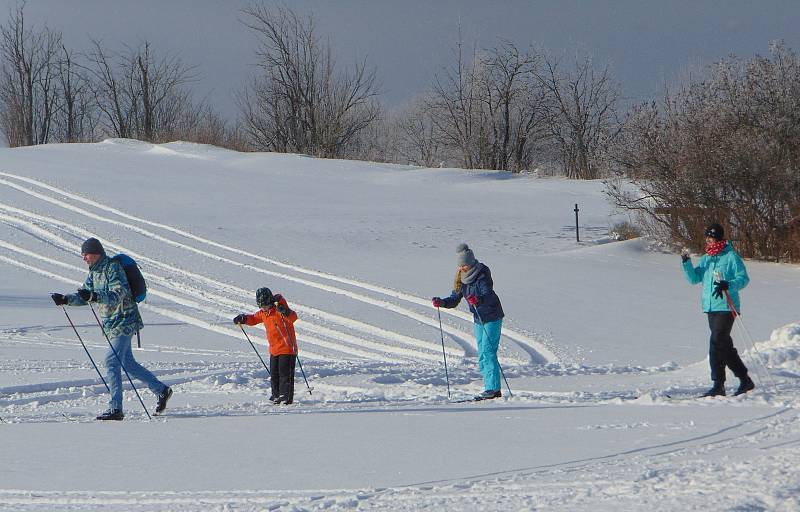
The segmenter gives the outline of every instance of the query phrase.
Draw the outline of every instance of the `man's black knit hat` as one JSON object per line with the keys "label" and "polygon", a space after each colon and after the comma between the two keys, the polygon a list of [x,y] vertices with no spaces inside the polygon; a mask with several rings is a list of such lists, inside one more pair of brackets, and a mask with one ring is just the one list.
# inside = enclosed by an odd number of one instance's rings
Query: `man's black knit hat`
{"label": "man's black knit hat", "polygon": [[92,237],[83,242],[81,249],[81,254],[99,254],[104,255],[105,251],[101,243],[98,239]]}

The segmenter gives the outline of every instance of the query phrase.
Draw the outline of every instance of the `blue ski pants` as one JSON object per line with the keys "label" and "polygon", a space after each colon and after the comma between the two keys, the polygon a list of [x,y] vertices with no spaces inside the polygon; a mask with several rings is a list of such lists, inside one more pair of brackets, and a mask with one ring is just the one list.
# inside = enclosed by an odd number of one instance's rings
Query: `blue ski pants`
{"label": "blue ski pants", "polygon": [[484,389],[495,391],[501,389],[500,378],[500,368],[497,355],[501,334],[502,322],[502,318],[494,321],[482,324],[477,321],[474,325],[474,333],[476,338],[479,358],[479,369],[484,379]]}
{"label": "blue ski pants", "polygon": [[111,409],[122,409],[123,386],[122,381],[122,369],[120,365],[120,360],[132,379],[137,379],[147,384],[150,391],[159,396],[166,390],[167,386],[157,379],[153,374],[134,359],[131,346],[132,335],[111,338],[111,343],[117,354],[109,348],[105,357],[105,364],[107,371],[107,381],[111,394],[109,405]]}

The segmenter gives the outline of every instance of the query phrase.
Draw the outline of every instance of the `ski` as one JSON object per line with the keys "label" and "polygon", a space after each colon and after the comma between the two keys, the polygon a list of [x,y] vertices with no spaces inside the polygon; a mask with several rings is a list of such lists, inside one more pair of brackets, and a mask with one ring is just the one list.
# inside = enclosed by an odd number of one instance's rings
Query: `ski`
{"label": "ski", "polygon": [[455,400],[451,400],[450,403],[459,403],[480,402],[494,400],[498,399],[496,398],[483,398],[478,396],[466,399]]}

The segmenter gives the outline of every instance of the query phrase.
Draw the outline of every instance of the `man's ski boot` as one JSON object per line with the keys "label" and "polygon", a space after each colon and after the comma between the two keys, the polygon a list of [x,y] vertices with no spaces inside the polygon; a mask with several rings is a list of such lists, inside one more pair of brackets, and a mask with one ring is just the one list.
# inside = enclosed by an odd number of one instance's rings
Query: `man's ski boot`
{"label": "man's ski boot", "polygon": [[478,401],[490,399],[501,398],[502,394],[500,390],[485,390],[480,394],[474,397],[474,401]]}
{"label": "man's ski boot", "polygon": [[170,399],[173,393],[171,387],[167,387],[163,393],[158,396],[158,400],[157,405],[155,409],[155,414],[158,415],[164,412],[166,408],[168,400]]}
{"label": "man's ski boot", "polygon": [[120,409],[110,409],[96,417],[97,420],[106,421],[120,421],[124,419],[124,412]]}
{"label": "man's ski boot", "polygon": [[725,392],[724,382],[715,382],[713,387],[703,394],[700,398],[711,397],[722,396],[726,396],[726,390]]}
{"label": "man's ski boot", "polygon": [[755,385],[751,378],[747,375],[740,379],[740,384],[738,388],[734,394],[734,396],[738,396],[746,393],[754,389]]}

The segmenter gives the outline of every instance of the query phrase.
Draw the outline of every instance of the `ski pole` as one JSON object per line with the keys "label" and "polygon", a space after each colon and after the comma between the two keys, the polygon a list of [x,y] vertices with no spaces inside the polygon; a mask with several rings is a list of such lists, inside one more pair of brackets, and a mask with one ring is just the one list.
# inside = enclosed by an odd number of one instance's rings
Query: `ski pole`
{"label": "ski pole", "polygon": [[440,328],[443,356],[446,378],[448,398],[452,397],[451,396],[449,382],[449,377],[447,363],[445,347],[443,335],[443,330],[442,325],[440,308],[437,305],[437,311]]}
{"label": "ski pole", "polygon": [[[743,330],[744,325],[740,317],[740,315],[732,299],[728,290],[724,290],[728,307],[734,322],[743,340],[746,350],[748,342],[752,348],[750,356],[753,362],[754,367],[753,375],[761,388],[767,389],[767,387],[762,379],[760,374],[762,369],[766,379],[770,378],[768,370],[761,360],[761,356],[754,344],[749,338],[749,333],[745,333]],[[718,282],[723,280],[722,274],[719,270],[714,273],[714,279]],[[735,322],[738,317],[739,322]]]}
{"label": "ski pole", "polygon": [[[309,393],[309,395],[312,395],[312,389],[309,384],[302,366],[298,353],[299,351],[295,343],[294,349],[296,354],[296,360],[298,365],[300,369]],[[281,320],[285,330],[286,330],[288,334],[288,328],[285,321],[281,315]],[[280,333],[286,345],[289,345],[286,336],[279,330]]]}
{"label": "ski pole", "polygon": [[128,372],[123,363],[117,351],[111,342],[109,337],[102,325],[99,318],[92,305],[91,302],[87,302],[95,318],[97,323],[106,339],[108,344],[111,349],[124,372],[147,416],[148,420],[152,420],[152,418]]}
{"label": "ski pole", "polygon": [[244,335],[251,346],[256,353],[259,359],[267,372],[268,376],[272,377],[271,376],[271,374],[268,368],[263,359],[250,339],[243,327],[242,324],[238,324]]}
{"label": "ski pole", "polygon": [[[476,306],[473,311],[478,318],[481,325],[487,340],[489,339],[488,332],[482,319],[478,311]],[[500,371],[502,377],[506,384],[509,393],[509,397],[513,397],[510,387],[498,358],[498,367]],[[469,304],[470,310],[472,310],[472,306]],[[498,349],[499,347],[499,339],[498,341]]]}
{"label": "ski pole", "polygon": [[66,310],[65,306],[61,305],[62,308],[69,322],[81,344],[85,352],[89,358],[92,364],[98,375],[101,379],[107,390],[110,394],[110,389],[98,368],[95,362],[84,343]]}
{"label": "ski pole", "polygon": [[296,359],[299,367],[303,376],[305,382],[310,396],[311,394],[312,396],[312,389],[309,384],[302,366],[299,356],[296,355]]}
{"label": "ski pole", "polygon": [[762,355],[749,331],[746,327],[732,300],[728,290],[724,290],[724,291],[728,305],[734,317],[734,320],[738,319],[738,322],[741,334],[745,341],[750,343],[750,344],[757,356],[755,359],[764,371],[770,386],[772,387],[773,394],[777,392],[777,386],[771,375],[769,369],[763,361]]}

